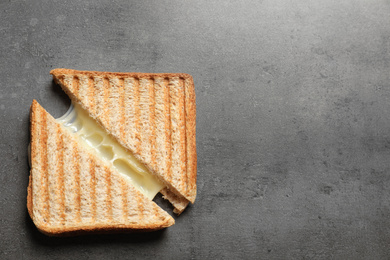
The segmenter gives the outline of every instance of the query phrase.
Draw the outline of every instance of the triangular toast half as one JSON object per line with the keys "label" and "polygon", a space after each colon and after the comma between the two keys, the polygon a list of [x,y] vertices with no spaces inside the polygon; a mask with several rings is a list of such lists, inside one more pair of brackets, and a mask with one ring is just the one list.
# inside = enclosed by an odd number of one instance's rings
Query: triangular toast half
{"label": "triangular toast half", "polygon": [[161,181],[168,187],[161,191],[170,202],[174,205],[176,214],[182,212],[190,200],[193,204],[196,196],[196,167],[197,160],[196,153],[195,130],[196,121],[194,84],[191,76],[187,74],[116,73],[110,72],[81,71],[66,69],[56,69],[51,71],[54,79],[70,97],[72,101],[79,104],[110,134],[124,147],[130,151],[140,161]]}
{"label": "triangular toast half", "polygon": [[125,177],[113,169],[105,162],[79,143],[72,134],[61,125],[34,100],[31,107],[31,167],[27,203],[28,211],[37,228],[43,233],[56,236],[70,234],[76,234],[88,232],[107,232],[133,230],[157,230],[174,225],[174,220],[171,216],[133,187]]}

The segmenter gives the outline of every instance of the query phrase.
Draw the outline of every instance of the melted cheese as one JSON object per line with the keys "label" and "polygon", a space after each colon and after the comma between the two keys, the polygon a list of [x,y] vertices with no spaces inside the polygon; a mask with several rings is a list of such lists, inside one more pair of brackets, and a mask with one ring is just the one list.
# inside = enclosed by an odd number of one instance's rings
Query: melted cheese
{"label": "melted cheese", "polygon": [[87,112],[80,107],[80,105],[72,104],[66,114],[56,120],[74,134],[82,145],[94,152],[99,157],[107,162],[120,173],[126,176],[134,186],[151,200],[164,186],[152,175],[149,172],[144,165],[139,162],[132,154],[125,149],[99,125],[89,116]]}

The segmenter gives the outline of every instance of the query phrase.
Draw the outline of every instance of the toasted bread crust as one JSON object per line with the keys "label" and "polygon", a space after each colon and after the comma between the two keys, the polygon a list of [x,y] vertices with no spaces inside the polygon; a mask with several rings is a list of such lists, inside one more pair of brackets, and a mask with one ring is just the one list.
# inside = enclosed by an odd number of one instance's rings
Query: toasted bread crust
{"label": "toasted bread crust", "polygon": [[189,201],[183,197],[177,195],[170,191],[169,189],[165,188],[160,191],[163,196],[163,198],[171,202],[171,203],[174,207],[174,208],[173,212],[179,215],[183,212],[189,203]]}
{"label": "toasted bread crust", "polygon": [[[27,189],[27,206],[28,212],[31,218],[33,218],[33,213],[32,194],[32,172],[30,169],[29,181]],[[31,147],[32,139],[32,133],[36,131],[35,130],[33,127],[35,127],[35,123],[34,125],[30,123],[30,147],[29,145],[30,153],[30,165],[32,160],[33,152]],[[35,110],[33,110],[33,106],[35,106],[36,100],[33,100],[33,102],[30,108],[30,122],[32,122],[32,118],[34,117],[33,113],[35,113]]]}
{"label": "toasted bread crust", "polygon": [[62,68],[58,68],[50,71],[50,74],[56,77],[63,75],[84,75],[90,77],[98,77],[117,78],[132,77],[137,78],[141,78],[150,79],[158,77],[167,78],[177,77],[185,79],[191,79],[192,81],[192,76],[188,74],[184,73],[149,73],[127,72],[111,72],[89,71],[84,71],[69,69]]}
{"label": "toasted bread crust", "polygon": [[144,227],[137,225],[129,225],[125,226],[119,225],[111,225],[113,226],[105,225],[99,226],[84,227],[76,228],[71,228],[65,229],[59,228],[37,227],[40,232],[48,236],[56,237],[60,237],[79,236],[93,234],[107,234],[126,233],[147,232],[151,232],[163,229],[169,227],[168,225],[154,226],[152,229],[149,225]]}
{"label": "toasted bread crust", "polygon": [[[196,111],[195,94],[193,80],[190,75],[181,73],[130,73],[110,72],[80,71],[68,69],[55,69],[50,72],[55,80],[75,103],[79,104],[109,133],[123,146],[131,152],[156,176],[178,197],[182,197],[193,203],[196,197],[196,174],[197,170],[196,143]],[[109,89],[108,85],[99,83],[99,79],[109,79],[104,82],[118,80],[123,83],[123,79],[134,78],[137,83],[146,80],[165,79],[172,80],[172,86],[168,86],[170,94],[168,100],[172,110],[170,114],[178,117],[169,119],[174,122],[164,126],[168,134],[164,139],[166,144],[173,143],[172,150],[177,161],[171,161],[169,154],[171,149],[167,149],[168,158],[161,158],[166,164],[166,171],[162,171],[155,163],[155,150],[156,142],[152,137],[150,143],[143,140],[149,140],[147,136],[154,137],[155,131],[150,133],[145,130],[154,128],[159,119],[154,115],[156,101],[151,102],[150,110],[144,112],[147,107],[142,107],[146,99],[137,100],[139,91],[144,89],[144,82],[140,87],[138,83],[134,85],[135,96],[133,118],[128,118],[128,121],[134,120],[135,134],[133,138],[126,139],[120,131],[116,131],[116,126],[107,119],[106,108],[99,107],[102,102],[106,102],[106,94]],[[137,129],[137,123],[141,115],[144,120],[145,134],[142,138],[138,132],[143,129]],[[79,84],[81,77],[88,77],[88,85]],[[71,78],[72,82],[77,81],[77,85],[65,80],[65,76]],[[127,105],[120,97],[116,103]],[[168,126],[177,127],[176,130],[167,130]],[[175,171],[171,177],[171,169]],[[93,88],[93,93],[87,90]],[[153,96],[155,90],[151,89]],[[141,106],[136,105],[141,101]],[[130,132],[126,128],[124,132]],[[146,113],[150,113],[150,118]],[[121,90],[122,95],[125,92]],[[121,122],[125,119],[121,118]]]}
{"label": "toasted bread crust", "polygon": [[[104,162],[78,144],[74,137],[61,126],[34,100],[31,107],[31,169],[29,179],[27,202],[28,212],[37,228],[43,233],[52,236],[75,235],[90,233],[104,233],[136,231],[152,231],[168,227],[174,224],[174,219],[153,202],[148,200],[143,194],[139,192],[120,174],[113,170]],[[65,188],[57,185],[78,172],[69,165],[66,173],[61,170],[61,165],[43,164],[51,156],[55,158],[61,157],[65,160],[64,153],[54,149],[51,155],[43,156],[39,152],[50,146],[60,147],[65,152],[69,151],[69,143],[77,147],[80,158],[87,158],[80,162],[80,167],[88,167],[85,162],[93,163],[89,171],[84,170],[83,175],[94,172],[96,181],[105,187],[99,186],[94,182],[84,183],[92,186],[97,191],[94,195],[87,191],[87,195],[83,194],[84,209],[77,206],[77,199],[72,198],[73,194],[66,194]],[[113,200],[118,196],[126,196],[125,203],[119,204]],[[99,203],[99,219],[96,218],[96,203]],[[95,205],[95,211],[85,210],[85,206],[90,209],[90,205]],[[83,216],[79,219],[76,218],[77,212],[81,212]],[[140,202],[142,207],[132,205]],[[116,189],[116,194],[111,193],[111,189]],[[47,135],[48,139],[42,138],[43,134]],[[116,215],[112,213],[114,204]],[[135,199],[139,202],[129,201]],[[48,203],[54,206],[48,207]],[[50,181],[39,181],[45,179]],[[77,191],[69,191],[73,193]],[[68,196],[66,200],[64,196]]]}
{"label": "toasted bread crust", "polygon": [[188,196],[189,196],[191,202],[194,203],[196,197],[197,163],[196,140],[196,96],[194,86],[193,78],[192,77],[185,81],[185,97],[186,113],[185,117],[186,127],[187,163],[187,171],[188,175],[187,178],[192,181],[186,183],[190,186],[186,188],[189,192]]}
{"label": "toasted bread crust", "polygon": [[52,228],[48,226],[42,225],[38,225],[34,223],[39,231],[44,234],[48,236],[60,237],[67,236],[74,236],[91,234],[120,233],[145,232],[150,232],[155,231],[166,228],[174,224],[157,224],[152,226],[148,225],[128,224],[130,225],[112,224],[113,225],[106,224],[87,226],[79,227],[61,228],[63,227],[56,228]]}
{"label": "toasted bread crust", "polygon": [[31,218],[33,218],[32,197],[32,174],[30,171],[29,179],[29,183],[27,189],[27,206],[28,212]]}

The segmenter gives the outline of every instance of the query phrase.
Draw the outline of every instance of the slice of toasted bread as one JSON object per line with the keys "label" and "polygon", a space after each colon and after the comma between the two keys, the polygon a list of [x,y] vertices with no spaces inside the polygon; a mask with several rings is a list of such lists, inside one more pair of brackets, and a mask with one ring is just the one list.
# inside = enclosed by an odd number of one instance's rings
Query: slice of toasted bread
{"label": "slice of toasted bread", "polygon": [[31,169],[29,181],[27,203],[28,211],[33,221],[39,230],[46,234],[55,236],[93,232],[108,232],[137,230],[150,231],[168,227],[174,224],[174,219],[167,213],[134,188],[124,176],[117,172],[76,140],[72,134],[62,126],[34,100],[31,107]]}
{"label": "slice of toasted bread", "polygon": [[168,187],[161,192],[173,205],[176,213],[182,213],[189,201],[194,203],[196,195],[196,156],[195,127],[196,122],[195,103],[195,94],[192,76],[185,74],[159,74],[137,73],[120,73],[85,71],[79,71],[67,69],[57,69],[50,71],[54,79],[70,97],[72,101],[81,105],[89,114],[93,118],[124,147],[134,154],[149,170]]}

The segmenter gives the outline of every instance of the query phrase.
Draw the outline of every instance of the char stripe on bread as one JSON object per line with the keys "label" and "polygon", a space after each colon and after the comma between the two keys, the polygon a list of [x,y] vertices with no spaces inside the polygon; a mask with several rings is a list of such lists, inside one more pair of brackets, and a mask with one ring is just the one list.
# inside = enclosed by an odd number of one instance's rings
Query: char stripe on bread
{"label": "char stripe on bread", "polygon": [[92,111],[95,111],[96,109],[96,105],[90,99],[95,97],[95,90],[96,90],[93,83],[94,79],[86,76],[88,80],[86,83],[88,84],[86,88],[87,88],[87,99],[86,104],[88,104],[88,109]]}
{"label": "char stripe on bread", "polygon": [[30,181],[28,189],[28,211],[38,229],[49,235],[61,235],[93,231],[97,232],[101,231],[152,230],[164,228],[174,224],[172,217],[134,188],[127,179],[83,146],[77,142],[75,138],[51,116],[34,100],[31,109],[31,166]]}
{"label": "char stripe on bread", "polygon": [[58,166],[58,180],[56,183],[56,197],[57,197],[59,202],[60,202],[58,206],[60,212],[59,216],[61,224],[65,223],[65,204],[64,183],[64,150],[62,146],[63,146],[63,137],[61,134],[60,126],[58,125],[57,124],[56,129],[58,137],[57,142],[57,148],[59,149],[57,158]]}
{"label": "char stripe on bread", "polygon": [[73,77],[72,80],[72,86],[76,94],[79,94],[79,88],[80,90],[79,84],[80,80],[79,82],[79,77],[75,76],[77,77]]}
{"label": "char stripe on bread", "polygon": [[105,77],[101,80],[103,80],[103,99],[102,103],[103,109],[101,116],[102,117],[102,121],[106,124],[110,124],[109,116],[107,115],[111,112],[110,111],[112,108],[111,102],[113,102],[113,99],[109,99],[109,93],[111,89],[109,87],[109,82],[108,78]]}
{"label": "char stripe on bread", "polygon": [[[72,208],[69,211],[69,216],[70,216],[74,215],[71,213],[76,212],[75,217],[76,224],[77,223],[81,222],[81,190],[80,173],[79,160],[80,156],[79,154],[78,147],[72,143],[73,151],[74,155],[73,160],[73,166],[74,171],[70,171],[68,175],[72,175],[73,172],[75,177],[74,191],[76,192],[69,191],[69,196],[73,196],[70,194],[75,194],[73,199],[74,199],[75,203],[73,211]],[[72,198],[71,198],[68,204],[67,204],[69,207],[73,206],[71,202]]]}
{"label": "char stripe on bread", "polygon": [[144,154],[144,159],[152,165],[151,147],[150,138],[151,140],[151,135],[150,131],[151,127],[150,115],[149,96],[149,79],[141,79],[139,86],[140,98],[139,102],[140,112],[140,135],[139,133],[140,139],[140,149],[139,153]]}
{"label": "char stripe on bread", "polygon": [[[58,138],[54,123],[49,120],[46,120],[47,128],[49,132],[47,139],[47,144],[46,148],[47,152],[47,164],[48,172],[57,172],[58,170],[57,163],[58,153],[54,152],[58,150],[56,146],[57,140]],[[55,218],[59,215],[58,214],[56,206],[57,199],[55,195],[56,189],[55,184],[57,181],[58,175],[47,174],[47,186],[46,186],[48,197],[48,217],[49,223],[54,221],[55,223],[59,220]]]}
{"label": "char stripe on bread", "polygon": [[[47,151],[48,145],[48,135],[46,131],[41,131],[43,130],[39,129],[42,136],[42,141],[38,145],[42,151],[41,162],[42,160],[42,167],[41,171],[44,173],[43,176],[40,176],[41,183],[40,184],[41,189],[40,189],[36,186],[36,190],[43,193],[42,196],[43,197],[39,196],[39,197],[44,199],[42,200],[44,201],[40,200],[40,204],[39,206],[34,208],[41,208],[42,212],[43,221],[48,222],[49,222],[49,215],[50,217],[49,210],[50,205],[49,202],[49,192],[47,188],[48,187],[49,179],[49,175],[47,174],[48,168],[48,149]],[[42,121],[43,129],[47,128],[47,123],[46,116],[42,115],[43,120]]]}
{"label": "char stripe on bread", "polygon": [[64,163],[67,167],[67,169],[73,169],[73,171],[65,170],[65,205],[66,221],[79,223],[81,220],[81,207],[80,184],[80,170],[78,166],[79,156],[77,146],[70,142],[65,142],[64,152],[65,156],[65,163]]}
{"label": "char stripe on bread", "polygon": [[96,171],[95,172],[95,179],[94,177],[95,183],[95,201],[94,205],[95,205],[94,211],[95,221],[99,223],[103,223],[104,221],[105,220],[110,221],[109,212],[109,207],[105,200],[105,196],[103,195],[107,194],[107,184],[105,180],[105,171],[104,167],[95,167]]}
{"label": "char stripe on bread", "polygon": [[[123,146],[128,149],[156,176],[167,185],[168,189],[165,189],[165,198],[169,199],[175,207],[177,212],[181,212],[179,208],[184,209],[189,201],[194,202],[196,195],[196,155],[195,132],[195,94],[192,77],[186,74],[154,74],[132,73],[118,73],[79,71],[63,69],[54,69],[51,73],[55,79],[74,102],[79,104]],[[80,89],[75,91],[72,82],[84,76],[91,79],[89,84],[79,84]],[[110,105],[105,108],[104,97],[107,91],[114,91],[114,95],[110,94]],[[94,91],[87,91],[85,95],[81,88],[91,89],[93,87]],[[103,85],[103,81],[113,83]],[[123,82],[123,90],[121,90],[122,84],[117,82]],[[125,121],[125,124],[117,123]],[[117,126],[122,125],[123,129]]]}

